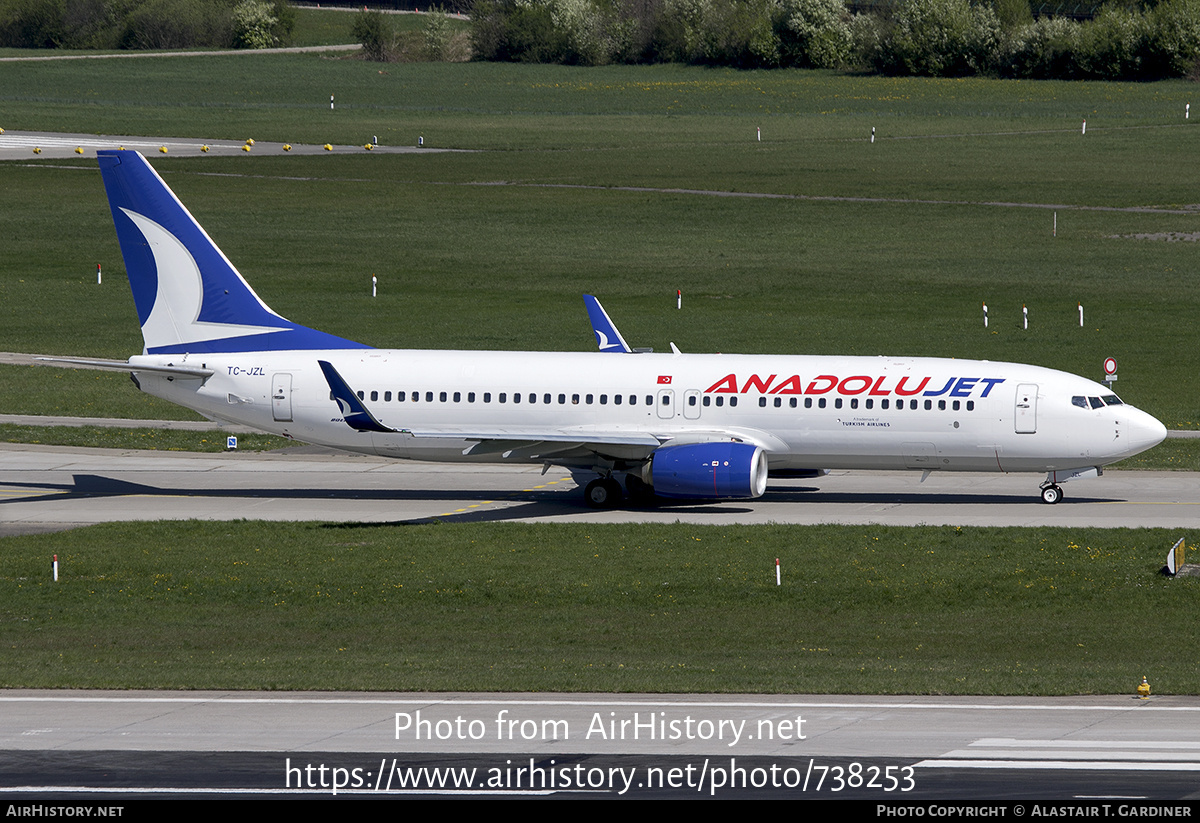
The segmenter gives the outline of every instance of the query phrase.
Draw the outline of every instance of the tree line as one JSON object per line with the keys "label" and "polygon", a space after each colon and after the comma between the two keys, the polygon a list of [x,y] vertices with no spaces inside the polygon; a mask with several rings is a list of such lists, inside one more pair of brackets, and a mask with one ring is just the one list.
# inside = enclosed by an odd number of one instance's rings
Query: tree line
{"label": "tree line", "polygon": [[0,46],[21,48],[134,49],[171,49],[197,47],[237,48],[264,48],[289,44],[295,21],[295,11],[283,0],[0,0]]}
{"label": "tree line", "polygon": [[1108,4],[1091,20],[1078,21],[1065,17],[1033,17],[1028,0],[904,0],[873,11],[852,14],[842,0],[475,0],[472,9],[472,46],[475,59],[586,65],[669,62],[749,68],[804,67],[925,76],[994,76],[1015,78],[1144,80],[1195,75],[1200,54],[1200,0],[1163,0],[1151,6]]}

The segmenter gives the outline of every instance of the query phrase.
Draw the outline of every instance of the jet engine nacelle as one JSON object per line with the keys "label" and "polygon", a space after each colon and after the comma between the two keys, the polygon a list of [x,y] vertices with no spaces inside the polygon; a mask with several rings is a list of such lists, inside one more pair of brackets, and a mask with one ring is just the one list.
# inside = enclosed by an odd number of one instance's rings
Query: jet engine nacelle
{"label": "jet engine nacelle", "polygon": [[761,447],[746,443],[728,442],[710,442],[660,447],[655,451],[643,472],[642,479],[651,485],[656,495],[681,498],[752,498],[761,496],[765,492],[768,473],[766,455]]}

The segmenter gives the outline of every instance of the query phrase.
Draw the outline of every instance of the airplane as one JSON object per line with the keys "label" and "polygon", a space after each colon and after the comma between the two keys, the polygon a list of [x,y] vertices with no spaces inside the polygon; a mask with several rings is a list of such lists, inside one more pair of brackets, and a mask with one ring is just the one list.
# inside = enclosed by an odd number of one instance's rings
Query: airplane
{"label": "airplane", "polygon": [[1061,482],[1100,475],[1104,466],[1151,448],[1165,439],[1165,427],[1150,415],[1122,402],[1109,388],[1081,377],[1039,366],[945,358],[705,354],[632,351],[595,298],[585,299],[600,352],[381,350],[296,324],[277,314],[263,302],[145,159],[135,151],[104,150],[97,155],[143,333],[144,351],[125,362],[43,358],[59,365],[84,364],[128,371],[139,389],[223,422],[242,424],[299,441],[398,459],[540,464],[567,468],[584,488],[584,500],[593,507],[615,507],[625,498],[746,499],[764,495],[769,477],[814,476],[832,469],[940,472],[1045,472],[1040,498],[1051,505],[1062,498]]}

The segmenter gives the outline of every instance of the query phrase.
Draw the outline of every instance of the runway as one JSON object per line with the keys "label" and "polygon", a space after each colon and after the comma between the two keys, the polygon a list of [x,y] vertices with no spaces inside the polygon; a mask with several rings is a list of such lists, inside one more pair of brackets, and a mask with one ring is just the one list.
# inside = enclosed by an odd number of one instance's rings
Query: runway
{"label": "runway", "polygon": [[933,799],[1008,800],[1038,799],[1092,803],[1131,803],[1196,800],[1200,759],[1200,703],[1193,698],[1075,697],[1068,698],[886,697],[724,695],[235,693],[12,691],[0,693],[0,795],[7,800],[50,793],[63,797],[99,793],[254,794],[290,792],[333,796],[335,785],[342,794],[460,794],[747,797],[782,796],[867,799],[888,803]]}
{"label": "runway", "polygon": [[43,531],[101,522],[152,519],[237,519],[393,522],[439,519],[450,522],[517,521],[572,522],[682,522],[706,524],[754,523],[1115,527],[1193,528],[1200,516],[1200,474],[1187,472],[1107,471],[1102,478],[1067,483],[1063,503],[1047,506],[1036,497],[1041,475],[934,473],[922,484],[920,472],[835,472],[819,479],[771,482],[767,494],[757,500],[678,502],[596,511],[583,506],[581,492],[566,472],[552,468],[543,476],[540,466],[413,463],[335,453],[312,446],[264,453],[201,453],[130,451],[0,443],[0,536]]}

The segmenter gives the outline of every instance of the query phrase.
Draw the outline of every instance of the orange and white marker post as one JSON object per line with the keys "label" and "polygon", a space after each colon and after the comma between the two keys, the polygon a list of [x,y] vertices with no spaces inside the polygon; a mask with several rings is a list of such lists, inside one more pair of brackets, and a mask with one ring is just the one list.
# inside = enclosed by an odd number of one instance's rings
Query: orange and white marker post
{"label": "orange and white marker post", "polygon": [[779,558],[776,558],[776,580],[777,586],[781,585],[781,577],[780,562]]}

